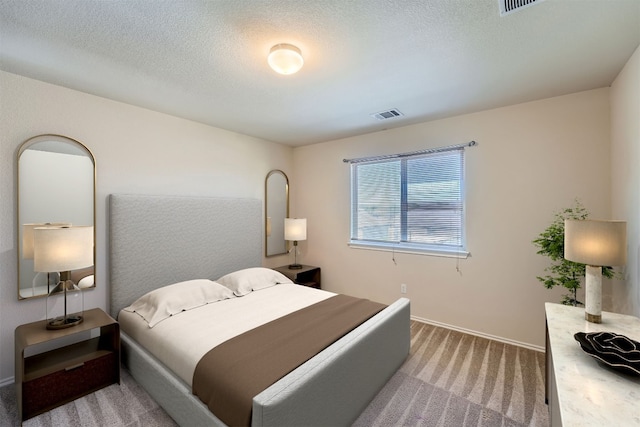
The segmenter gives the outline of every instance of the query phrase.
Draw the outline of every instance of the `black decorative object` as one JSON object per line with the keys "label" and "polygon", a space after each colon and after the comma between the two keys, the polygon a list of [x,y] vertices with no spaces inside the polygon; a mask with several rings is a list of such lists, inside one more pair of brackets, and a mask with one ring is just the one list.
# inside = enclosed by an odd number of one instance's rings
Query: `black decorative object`
{"label": "black decorative object", "polygon": [[580,332],[573,336],[579,343],[582,349],[588,354],[604,364],[614,369],[630,374],[640,376],[640,343],[625,336],[609,332],[588,333]]}

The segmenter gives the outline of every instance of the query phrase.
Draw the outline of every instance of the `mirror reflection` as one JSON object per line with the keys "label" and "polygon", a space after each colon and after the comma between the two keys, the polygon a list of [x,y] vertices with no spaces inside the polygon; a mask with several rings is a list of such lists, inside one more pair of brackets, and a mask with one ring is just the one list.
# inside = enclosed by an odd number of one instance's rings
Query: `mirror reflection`
{"label": "mirror reflection", "polygon": [[265,182],[265,256],[267,257],[284,254],[287,252],[284,236],[284,219],[289,216],[289,183],[287,175],[282,170],[272,170],[267,175]]}
{"label": "mirror reflection", "polygon": [[[23,299],[47,295],[60,279],[59,272],[44,273],[34,271],[33,248],[33,228],[48,227],[94,226],[95,196],[95,162],[92,153],[81,143],[70,138],[58,135],[39,135],[24,142],[20,147],[17,154],[18,174],[18,228],[17,232],[19,253],[18,260],[18,298]],[[82,289],[95,287],[94,265],[70,272],[72,280]],[[95,260],[95,244],[91,259]]]}

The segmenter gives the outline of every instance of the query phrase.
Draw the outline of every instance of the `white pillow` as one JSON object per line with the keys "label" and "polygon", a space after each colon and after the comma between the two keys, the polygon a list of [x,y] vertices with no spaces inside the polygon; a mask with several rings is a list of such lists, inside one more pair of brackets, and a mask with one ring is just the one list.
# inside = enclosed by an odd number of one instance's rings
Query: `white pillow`
{"label": "white pillow", "polygon": [[273,286],[278,284],[289,283],[293,283],[291,280],[279,272],[268,268],[258,267],[254,267],[236,271],[228,274],[216,280],[219,283],[233,291],[234,295],[239,296],[243,296],[251,292]]}
{"label": "white pillow", "polygon": [[88,275],[83,278],[77,283],[78,287],[82,289],[91,287],[95,284],[94,275]]}
{"label": "white pillow", "polygon": [[124,308],[124,310],[137,313],[147,322],[150,328],[154,327],[155,325],[173,315],[214,302],[234,297],[233,293],[227,288],[213,281],[205,279],[195,279],[174,284],[163,287],[150,292],[142,296],[129,307]]}

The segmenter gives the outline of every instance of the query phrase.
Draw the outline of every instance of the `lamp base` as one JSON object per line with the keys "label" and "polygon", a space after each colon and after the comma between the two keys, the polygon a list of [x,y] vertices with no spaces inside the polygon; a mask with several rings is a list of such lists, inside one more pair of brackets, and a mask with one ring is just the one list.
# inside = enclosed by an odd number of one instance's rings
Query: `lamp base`
{"label": "lamp base", "polygon": [[75,326],[83,322],[83,317],[79,315],[68,315],[65,317],[60,317],[49,321],[46,326],[46,329],[52,330],[63,329]]}
{"label": "lamp base", "polygon": [[586,265],[585,272],[585,320],[594,323],[602,323],[602,278],[601,267]]}
{"label": "lamp base", "polygon": [[600,315],[596,315],[585,312],[585,320],[592,323],[602,323],[602,316]]}
{"label": "lamp base", "polygon": [[290,269],[301,269],[304,267],[300,264],[292,264],[287,267]]}

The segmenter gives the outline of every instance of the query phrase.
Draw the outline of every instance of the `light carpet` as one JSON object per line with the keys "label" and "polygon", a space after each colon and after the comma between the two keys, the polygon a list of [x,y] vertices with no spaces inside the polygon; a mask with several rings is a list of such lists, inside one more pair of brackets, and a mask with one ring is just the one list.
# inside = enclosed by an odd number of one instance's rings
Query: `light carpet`
{"label": "light carpet", "polygon": [[467,427],[494,426],[498,427],[515,426],[545,427],[549,425],[548,412],[544,394],[545,357],[543,353],[422,323],[412,321],[411,330],[412,340],[410,354],[406,361],[356,421],[354,426],[436,426]]}
{"label": "light carpet", "polygon": [[[106,426],[147,427],[173,427],[177,425],[135,381],[126,370],[121,369],[121,383],[112,385],[93,393],[23,422],[23,427],[101,427]],[[0,388],[0,427],[20,426],[15,391],[15,387],[13,385]]]}

